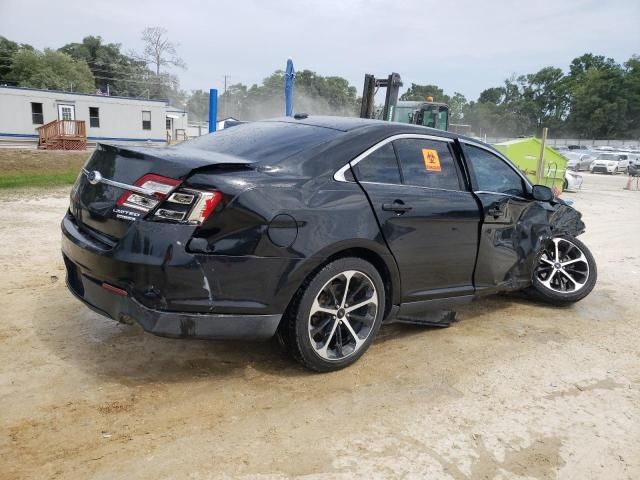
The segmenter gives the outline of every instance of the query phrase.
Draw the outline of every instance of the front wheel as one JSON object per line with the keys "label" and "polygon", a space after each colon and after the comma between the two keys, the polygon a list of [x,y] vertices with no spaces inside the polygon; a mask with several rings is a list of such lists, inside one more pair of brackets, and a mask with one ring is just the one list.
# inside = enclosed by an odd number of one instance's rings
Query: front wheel
{"label": "front wheel", "polygon": [[279,329],[278,336],[291,355],[306,367],[321,372],[328,372],[343,368],[355,362],[370,346],[380,327],[385,307],[384,286],[380,275],[374,266],[364,260],[354,257],[349,257],[336,260],[326,265],[311,279],[304,284],[292,302]]}
{"label": "front wheel", "polygon": [[532,288],[541,299],[550,303],[559,304],[568,304],[576,302],[587,296],[594,288],[597,278],[597,269],[595,260],[588,248],[580,240],[568,235],[551,238],[536,257],[533,271]]}

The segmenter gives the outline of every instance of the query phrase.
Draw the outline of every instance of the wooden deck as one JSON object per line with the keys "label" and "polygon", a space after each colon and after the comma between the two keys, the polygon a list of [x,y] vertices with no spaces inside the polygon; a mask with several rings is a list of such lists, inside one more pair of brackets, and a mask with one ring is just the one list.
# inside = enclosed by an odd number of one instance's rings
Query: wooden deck
{"label": "wooden deck", "polygon": [[85,150],[87,145],[86,128],[84,121],[72,120],[55,120],[42,126],[37,129],[39,137],[38,140],[38,148],[49,150]]}

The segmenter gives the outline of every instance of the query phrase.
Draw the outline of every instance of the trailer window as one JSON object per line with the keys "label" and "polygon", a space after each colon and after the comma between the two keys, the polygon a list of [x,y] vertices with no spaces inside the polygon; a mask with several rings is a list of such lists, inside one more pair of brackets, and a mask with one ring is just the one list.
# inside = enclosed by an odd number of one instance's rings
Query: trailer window
{"label": "trailer window", "polygon": [[99,113],[99,108],[97,107],[89,107],[89,111],[90,127],[97,128],[101,127],[100,126]]}
{"label": "trailer window", "polygon": [[142,126],[143,130],[151,130],[151,112],[149,111],[142,111]]}
{"label": "trailer window", "polygon": [[32,102],[31,104],[32,122],[34,124],[42,124],[44,123],[43,118],[43,104],[41,103],[36,103]]}

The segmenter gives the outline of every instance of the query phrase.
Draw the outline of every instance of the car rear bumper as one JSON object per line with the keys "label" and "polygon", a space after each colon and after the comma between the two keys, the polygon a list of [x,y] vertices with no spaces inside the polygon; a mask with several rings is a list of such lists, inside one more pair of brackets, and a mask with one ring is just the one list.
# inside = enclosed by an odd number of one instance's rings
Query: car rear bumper
{"label": "car rear bumper", "polygon": [[102,315],[126,324],[137,323],[146,331],[155,335],[178,338],[188,337],[206,339],[268,339],[274,335],[281,318],[280,314],[263,315],[223,314],[199,314],[179,312],[165,312],[147,308],[128,295],[122,295],[109,290],[99,281],[85,276],[78,271],[78,267],[65,259],[67,266],[67,286],[75,296],[93,310]]}
{"label": "car rear bumper", "polygon": [[62,252],[67,270],[67,286],[74,295],[98,313],[124,323],[138,322],[146,331],[163,336],[220,339],[234,338],[261,339],[273,336],[298,282],[296,274],[305,275],[298,267],[300,259],[273,257],[235,257],[192,254],[176,246],[189,240],[177,241],[171,230],[149,234],[143,225],[130,229],[137,243],[147,247],[145,252],[131,250],[132,243],[123,238],[120,243],[124,245],[109,249],[98,244],[75,224],[72,216],[67,214],[62,223]]}

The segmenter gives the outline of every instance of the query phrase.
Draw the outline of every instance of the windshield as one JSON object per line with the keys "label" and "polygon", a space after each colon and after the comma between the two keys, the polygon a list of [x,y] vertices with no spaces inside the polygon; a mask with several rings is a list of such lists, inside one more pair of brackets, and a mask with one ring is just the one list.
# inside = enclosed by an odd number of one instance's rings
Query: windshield
{"label": "windshield", "polygon": [[618,161],[620,160],[619,155],[615,154],[602,154],[602,153],[598,155],[597,159],[602,160],[614,161]]}
{"label": "windshield", "polygon": [[396,106],[394,112],[394,116],[393,114],[394,121],[402,123],[411,123],[411,118],[413,114],[417,107],[405,106]]}

